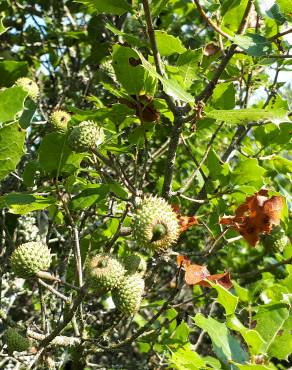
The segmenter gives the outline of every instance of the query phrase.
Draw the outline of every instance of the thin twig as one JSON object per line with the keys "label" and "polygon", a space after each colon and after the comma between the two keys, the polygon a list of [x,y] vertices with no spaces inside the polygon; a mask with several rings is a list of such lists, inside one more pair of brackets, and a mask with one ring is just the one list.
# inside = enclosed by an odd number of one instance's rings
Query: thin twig
{"label": "thin twig", "polygon": [[279,32],[276,34],[270,37],[269,40],[273,41],[274,40],[286,35],[290,33],[292,33],[292,28],[290,28],[285,31]]}
{"label": "thin twig", "polygon": [[199,3],[199,1],[197,0],[192,0],[193,4],[195,4],[199,12],[202,17],[211,28],[212,28],[218,33],[222,36],[228,39],[228,40],[232,40],[233,38],[233,37],[225,32],[212,21],[207,15],[204,10]]}
{"label": "thin twig", "polygon": [[67,303],[69,303],[71,302],[70,298],[67,297],[58,291],[48,284],[44,282],[44,281],[39,278],[38,281],[38,283],[47,289],[52,293]]}
{"label": "thin twig", "polygon": [[204,154],[197,167],[196,168],[189,177],[185,183],[182,187],[177,193],[180,194],[186,192],[193,182],[194,179],[196,175],[205,161],[209,153],[213,143],[217,135],[224,123],[223,121],[217,128],[213,134],[212,135],[207,146]]}

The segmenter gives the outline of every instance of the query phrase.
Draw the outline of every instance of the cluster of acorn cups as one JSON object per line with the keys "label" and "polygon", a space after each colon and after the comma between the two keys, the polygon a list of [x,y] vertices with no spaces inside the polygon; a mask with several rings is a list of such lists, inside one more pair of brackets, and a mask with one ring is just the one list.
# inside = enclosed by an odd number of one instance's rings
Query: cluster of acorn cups
{"label": "cluster of acorn cups", "polygon": [[[143,275],[145,274],[147,265],[144,257],[137,253],[133,253],[127,256],[121,261],[115,256],[110,254],[100,253],[89,258],[86,264],[85,272],[87,284],[89,288],[99,294],[101,294],[111,291],[113,300],[118,310],[127,315],[131,315],[138,311],[141,302],[144,289],[144,284]],[[132,234],[138,248],[150,253],[156,251],[165,250],[175,243],[179,235],[179,225],[177,216],[170,205],[163,199],[157,197],[149,196],[139,203],[133,213]],[[40,242],[33,241],[22,244],[15,249],[12,254],[10,260],[12,270],[16,276],[23,278],[41,277],[43,272],[49,269],[51,262],[51,256],[50,251],[47,245]]]}

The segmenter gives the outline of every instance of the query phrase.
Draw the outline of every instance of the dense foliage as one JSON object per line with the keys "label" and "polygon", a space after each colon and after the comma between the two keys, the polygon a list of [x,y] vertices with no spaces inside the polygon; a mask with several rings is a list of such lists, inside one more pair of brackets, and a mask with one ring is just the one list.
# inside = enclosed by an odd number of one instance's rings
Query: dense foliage
{"label": "dense foliage", "polygon": [[259,370],[288,369],[292,364],[292,308],[291,183],[292,157],[291,89],[291,38],[292,8],[290,0],[37,0],[1,0],[0,5],[0,256],[1,294],[0,299],[1,369],[160,369],[197,370],[208,369]]}

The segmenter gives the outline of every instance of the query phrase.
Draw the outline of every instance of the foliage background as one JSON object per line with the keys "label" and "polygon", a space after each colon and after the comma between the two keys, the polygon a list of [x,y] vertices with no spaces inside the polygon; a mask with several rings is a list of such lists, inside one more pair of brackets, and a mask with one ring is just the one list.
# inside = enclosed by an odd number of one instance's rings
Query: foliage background
{"label": "foliage background", "polygon": [[[1,284],[1,309],[7,317],[25,328],[45,335],[57,328],[58,334],[77,339],[82,330],[85,340],[70,347],[35,341],[29,356],[20,355],[8,356],[4,346],[1,352],[1,368],[69,368],[206,369],[287,369],[291,364],[292,335],[291,304],[292,284],[291,245],[282,253],[267,250],[260,244],[254,249],[233,231],[224,231],[217,221],[225,214],[231,215],[246,198],[265,186],[273,194],[285,195],[287,204],[281,221],[287,235],[291,236],[291,121],[289,117],[291,69],[291,3],[287,0],[273,2],[242,0],[167,0],[138,0],[22,1],[2,0],[0,4],[1,24],[0,74]],[[120,317],[113,307],[109,297],[86,296],[83,300],[83,312],[61,332],[59,325],[72,308],[36,282],[16,279],[10,271],[9,257],[14,247],[28,238],[46,240],[54,255],[51,273],[77,285],[75,240],[78,235],[83,264],[88,252],[111,251],[121,257],[136,247],[131,235],[124,235],[131,224],[132,207],[136,197],[143,194],[159,194],[180,207],[182,214],[199,217],[200,224],[183,233],[173,251],[165,255],[148,256],[145,298],[141,309],[134,318]],[[53,132],[48,122],[51,112],[59,107],[72,113],[71,126],[87,119],[95,120],[106,131],[106,139],[99,151],[102,156],[90,153],[75,154],[66,144],[66,136]],[[217,285],[213,289],[184,286],[182,272],[176,285],[175,279],[178,269],[175,261],[177,254],[188,255],[194,264],[207,265],[212,274],[229,270],[235,286],[229,292]],[[25,75],[37,80],[41,93],[36,105],[31,103],[22,89],[14,86],[16,79]],[[55,288],[74,300],[76,294],[69,288],[54,283]],[[2,319],[1,330],[6,328],[7,320]]]}

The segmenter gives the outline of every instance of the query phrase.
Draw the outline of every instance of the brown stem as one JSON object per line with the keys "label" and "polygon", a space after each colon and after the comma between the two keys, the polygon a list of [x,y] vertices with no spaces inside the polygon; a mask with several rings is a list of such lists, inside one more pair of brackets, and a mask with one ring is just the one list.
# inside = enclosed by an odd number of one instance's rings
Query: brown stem
{"label": "brown stem", "polygon": [[232,36],[231,36],[225,32],[212,21],[207,15],[204,10],[199,3],[199,1],[197,0],[192,0],[192,1],[196,6],[199,12],[202,17],[211,28],[212,28],[218,33],[222,36],[228,39],[228,40],[232,40],[233,39]]}

